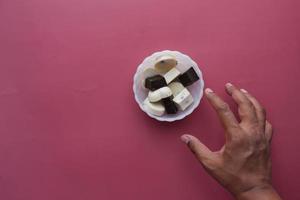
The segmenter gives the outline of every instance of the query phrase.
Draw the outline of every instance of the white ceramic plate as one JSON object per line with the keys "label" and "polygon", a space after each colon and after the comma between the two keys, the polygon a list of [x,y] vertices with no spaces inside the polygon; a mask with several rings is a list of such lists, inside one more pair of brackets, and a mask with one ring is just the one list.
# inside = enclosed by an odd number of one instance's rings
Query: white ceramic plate
{"label": "white ceramic plate", "polygon": [[[159,121],[166,121],[170,122],[182,119],[191,114],[198,106],[203,95],[204,83],[202,73],[199,68],[196,62],[194,61],[188,56],[177,51],[164,50],[164,51],[156,52],[149,56],[145,58],[143,62],[139,65],[136,72],[134,76],[134,81],[133,88],[135,99],[141,109],[149,116]],[[179,64],[175,67],[182,73],[189,69],[190,67],[194,68],[200,79],[196,82],[187,88],[193,96],[194,100],[193,104],[189,106],[185,111],[179,111],[175,114],[165,114],[162,116],[156,116],[146,112],[142,105],[144,101],[148,94],[148,90],[143,87],[143,72],[146,68],[154,66],[155,60],[158,57],[166,54],[171,55],[175,57]]]}

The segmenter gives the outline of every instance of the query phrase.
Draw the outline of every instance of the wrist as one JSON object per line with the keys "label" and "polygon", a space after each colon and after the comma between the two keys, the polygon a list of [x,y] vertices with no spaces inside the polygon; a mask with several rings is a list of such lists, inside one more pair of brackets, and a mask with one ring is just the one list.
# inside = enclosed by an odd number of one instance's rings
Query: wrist
{"label": "wrist", "polygon": [[235,199],[240,200],[253,200],[251,199],[260,200],[278,200],[282,199],[280,197],[274,189],[271,184],[263,184],[261,185],[255,186],[239,193],[235,195]]}

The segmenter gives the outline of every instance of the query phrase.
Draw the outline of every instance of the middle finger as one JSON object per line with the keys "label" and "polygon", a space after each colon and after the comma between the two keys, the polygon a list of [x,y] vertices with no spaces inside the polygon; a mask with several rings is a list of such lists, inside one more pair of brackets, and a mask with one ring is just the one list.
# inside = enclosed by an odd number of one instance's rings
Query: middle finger
{"label": "middle finger", "polygon": [[228,94],[232,96],[233,100],[237,103],[239,115],[242,123],[248,123],[250,124],[257,123],[257,118],[256,114],[255,109],[251,101],[236,87],[230,83],[227,83],[226,86],[226,90]]}

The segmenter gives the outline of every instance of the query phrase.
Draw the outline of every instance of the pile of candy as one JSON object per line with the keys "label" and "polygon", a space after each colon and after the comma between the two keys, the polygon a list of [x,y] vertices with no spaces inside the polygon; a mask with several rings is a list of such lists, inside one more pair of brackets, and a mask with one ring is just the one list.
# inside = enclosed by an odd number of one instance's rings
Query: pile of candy
{"label": "pile of candy", "polygon": [[158,58],[157,59],[154,67],[145,69],[143,73],[145,79],[143,83],[144,87],[150,90],[148,94],[148,97],[144,100],[143,105],[144,110],[149,113],[156,116],[161,116],[165,114],[175,114],[179,110],[183,111],[189,107],[194,101],[193,97],[189,91],[186,87],[200,79],[192,66],[182,74],[176,67],[178,63],[174,57],[170,55],[165,55]]}

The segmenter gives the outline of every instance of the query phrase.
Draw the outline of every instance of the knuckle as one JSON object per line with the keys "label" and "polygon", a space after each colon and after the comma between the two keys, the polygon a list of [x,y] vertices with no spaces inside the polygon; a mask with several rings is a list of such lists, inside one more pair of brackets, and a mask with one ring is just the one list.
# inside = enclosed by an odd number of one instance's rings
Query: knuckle
{"label": "knuckle", "polygon": [[237,136],[236,134],[230,138],[231,143],[238,144],[242,142],[243,142],[243,138],[239,136]]}
{"label": "knuckle", "polygon": [[258,149],[257,147],[258,151],[262,152],[260,151],[264,151],[268,149],[268,146],[266,142],[262,142],[258,145]]}
{"label": "knuckle", "polygon": [[255,106],[249,101],[245,101],[245,106],[247,106],[250,110],[255,111]]}
{"label": "knuckle", "polygon": [[265,139],[265,137],[263,137],[260,135],[256,135],[253,139],[253,144],[256,148],[258,150],[263,150],[267,148],[267,143]]}
{"label": "knuckle", "polygon": [[244,108],[248,110],[249,109],[255,111],[255,108],[251,101],[247,100],[242,100],[240,101],[240,105],[243,109]]}
{"label": "knuckle", "polygon": [[252,131],[249,132],[252,132],[253,137],[259,139],[260,139],[260,138],[263,134],[263,129],[258,125],[260,124],[256,124],[252,127]]}
{"label": "knuckle", "polygon": [[233,88],[232,95],[238,96],[238,95],[242,93],[237,89],[235,88],[234,90]]}
{"label": "knuckle", "polygon": [[228,112],[229,110],[229,105],[226,103],[220,103],[222,104],[218,105],[217,110],[219,112]]}
{"label": "knuckle", "polygon": [[[239,124],[232,123],[234,124],[230,124],[230,126],[226,126],[225,128],[225,132],[226,131],[231,135],[238,135],[234,133],[239,133],[240,131],[240,129]],[[234,136],[233,136],[231,137],[236,137]]]}

